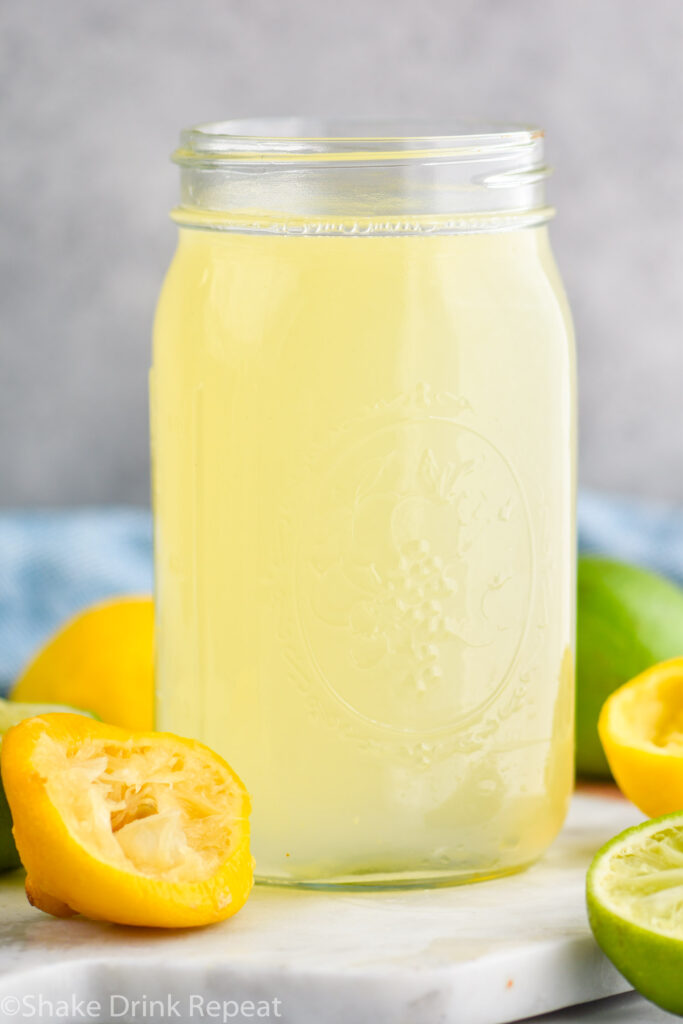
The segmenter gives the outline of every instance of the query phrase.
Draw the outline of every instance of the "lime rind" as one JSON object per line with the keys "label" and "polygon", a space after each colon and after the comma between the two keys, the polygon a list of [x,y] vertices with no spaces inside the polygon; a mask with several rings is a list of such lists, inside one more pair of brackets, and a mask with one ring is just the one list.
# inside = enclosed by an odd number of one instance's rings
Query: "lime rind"
{"label": "lime rind", "polygon": [[669,1012],[683,1016],[683,812],[676,812],[645,822],[621,833],[601,848],[595,856],[588,872],[586,890],[589,921],[598,944],[626,979],[647,998]]}
{"label": "lime rind", "polygon": [[65,705],[44,703],[17,702],[0,698],[0,737],[10,728],[27,718],[47,713],[58,712],[75,713],[93,717],[90,712]]}
{"label": "lime rind", "polygon": [[655,664],[683,654],[683,589],[670,580],[642,568],[603,558],[581,556],[578,568],[577,703],[577,770],[579,775],[610,778],[611,772],[598,736],[597,721],[604,702],[617,688]]}

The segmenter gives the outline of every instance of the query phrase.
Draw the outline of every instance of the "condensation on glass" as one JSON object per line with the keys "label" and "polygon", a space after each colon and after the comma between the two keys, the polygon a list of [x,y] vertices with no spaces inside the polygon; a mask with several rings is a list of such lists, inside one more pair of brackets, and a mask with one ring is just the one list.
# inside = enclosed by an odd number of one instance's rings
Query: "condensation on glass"
{"label": "condensation on glass", "polygon": [[540,856],[563,822],[572,783],[575,535],[574,516],[574,361],[570,317],[548,243],[543,132],[519,125],[279,121],[214,123],[185,132],[175,158],[181,169],[178,247],[164,285],[156,318],[151,389],[157,604],[157,726],[206,741],[234,766],[251,791],[257,878],[302,885],[427,885],[491,877],[517,870]]}

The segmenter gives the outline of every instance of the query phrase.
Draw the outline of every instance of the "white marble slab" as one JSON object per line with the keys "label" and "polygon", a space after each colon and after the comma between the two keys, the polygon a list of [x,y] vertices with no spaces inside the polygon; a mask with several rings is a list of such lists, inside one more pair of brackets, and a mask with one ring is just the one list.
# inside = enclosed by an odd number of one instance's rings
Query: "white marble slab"
{"label": "white marble slab", "polygon": [[25,901],[20,872],[0,880],[0,1020],[84,1021],[112,1022],[280,1020],[285,1024],[501,1024],[626,991],[628,986],[599,951],[588,929],[583,894],[585,871],[592,853],[609,837],[641,819],[637,812],[620,798],[583,793],[575,796],[567,827],[544,859],[524,874],[474,885],[434,890],[376,893],[301,892],[257,887],[245,908],[231,921],[203,930],[167,932],[99,924],[82,919],[56,920],[33,909]]}

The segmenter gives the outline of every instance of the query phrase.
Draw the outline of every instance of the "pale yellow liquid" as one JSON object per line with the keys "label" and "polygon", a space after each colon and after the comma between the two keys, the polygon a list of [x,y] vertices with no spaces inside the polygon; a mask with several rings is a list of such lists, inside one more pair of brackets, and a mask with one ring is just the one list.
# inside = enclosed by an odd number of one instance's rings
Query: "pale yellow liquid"
{"label": "pale yellow liquid", "polygon": [[554,837],[564,817],[572,781],[574,545],[573,500],[573,365],[570,327],[543,226],[490,234],[355,237],[246,234],[185,228],[163,290],[156,323],[152,399],[158,629],[157,727],[199,738],[221,753],[242,776],[253,798],[253,847],[259,877],[294,882],[437,882],[502,874],[533,861]]}

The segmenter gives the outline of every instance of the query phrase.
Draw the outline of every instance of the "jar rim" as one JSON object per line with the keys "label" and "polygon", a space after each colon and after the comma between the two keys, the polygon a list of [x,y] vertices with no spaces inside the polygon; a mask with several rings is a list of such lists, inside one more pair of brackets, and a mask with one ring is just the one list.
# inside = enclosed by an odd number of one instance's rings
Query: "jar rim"
{"label": "jar rim", "polygon": [[551,214],[545,203],[545,180],[550,172],[544,161],[544,133],[538,128],[521,124],[487,122],[464,118],[454,120],[278,117],[237,119],[203,123],[182,133],[180,147],[172,157],[180,165],[181,201],[173,216],[180,223],[229,230],[318,233],[372,233],[509,230],[546,221]]}
{"label": "jar rim", "polygon": [[[544,131],[529,124],[506,122],[499,123],[466,118],[446,119],[400,118],[361,118],[265,117],[261,118],[241,118],[201,123],[182,132],[179,147],[173,154],[173,161],[181,165],[190,165],[231,162],[246,163],[331,163],[347,161],[366,163],[390,161],[463,161],[478,160],[515,153],[523,160],[525,153],[536,156],[542,152]],[[539,171],[548,172],[534,161]]]}

